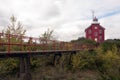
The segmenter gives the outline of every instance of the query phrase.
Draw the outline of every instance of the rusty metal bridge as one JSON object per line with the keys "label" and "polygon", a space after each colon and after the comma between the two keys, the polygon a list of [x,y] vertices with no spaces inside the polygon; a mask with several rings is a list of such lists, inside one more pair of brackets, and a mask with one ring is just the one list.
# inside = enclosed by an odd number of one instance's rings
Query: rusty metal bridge
{"label": "rusty metal bridge", "polygon": [[0,58],[1,58],[18,57],[20,61],[20,80],[24,80],[25,75],[26,76],[29,76],[27,80],[32,80],[30,73],[30,57],[40,55],[49,55],[53,54],[55,59],[56,56],[61,56],[63,54],[75,54],[80,51],[81,51],[85,48],[87,47],[85,46],[81,46],[80,44],[76,43],[65,42],[56,40],[49,40],[45,38],[40,37],[40,38],[29,37],[25,36],[17,35],[10,34],[0,33]]}

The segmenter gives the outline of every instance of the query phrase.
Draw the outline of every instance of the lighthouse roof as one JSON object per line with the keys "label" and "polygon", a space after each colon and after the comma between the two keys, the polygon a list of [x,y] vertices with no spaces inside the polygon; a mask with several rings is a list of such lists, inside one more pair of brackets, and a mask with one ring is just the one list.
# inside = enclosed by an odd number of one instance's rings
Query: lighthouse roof
{"label": "lighthouse roof", "polygon": [[93,21],[99,22],[98,21],[98,20],[95,16],[93,19]]}
{"label": "lighthouse roof", "polygon": [[93,20],[92,24],[99,24],[98,19],[99,18],[94,17]]}

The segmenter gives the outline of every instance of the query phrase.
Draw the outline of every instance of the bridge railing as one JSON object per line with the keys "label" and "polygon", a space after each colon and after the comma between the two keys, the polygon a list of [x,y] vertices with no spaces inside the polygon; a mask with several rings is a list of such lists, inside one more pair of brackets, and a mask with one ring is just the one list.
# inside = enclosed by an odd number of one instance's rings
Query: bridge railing
{"label": "bridge railing", "polygon": [[41,37],[39,38],[25,36],[19,35],[10,34],[0,33],[0,51],[8,51],[8,53],[12,52],[13,51],[33,51],[48,50],[74,50],[81,49],[85,48],[80,44],[76,43],[65,42],[56,40],[49,40]]}

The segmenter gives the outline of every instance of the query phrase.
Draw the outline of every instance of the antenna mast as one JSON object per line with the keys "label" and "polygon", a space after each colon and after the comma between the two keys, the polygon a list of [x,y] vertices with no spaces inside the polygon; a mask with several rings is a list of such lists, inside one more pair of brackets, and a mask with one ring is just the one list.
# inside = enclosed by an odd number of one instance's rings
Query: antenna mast
{"label": "antenna mast", "polygon": [[92,19],[94,19],[94,10],[92,10]]}

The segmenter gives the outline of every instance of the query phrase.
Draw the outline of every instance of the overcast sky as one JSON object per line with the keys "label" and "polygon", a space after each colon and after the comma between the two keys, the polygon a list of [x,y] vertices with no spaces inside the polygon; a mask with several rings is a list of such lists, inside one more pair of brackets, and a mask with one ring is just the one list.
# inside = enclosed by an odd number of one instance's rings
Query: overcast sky
{"label": "overcast sky", "polygon": [[85,34],[84,30],[91,24],[92,20],[92,12],[90,11],[94,10],[95,12],[95,16],[98,17],[100,24],[106,29],[105,32],[105,39],[118,38],[120,38],[120,0],[0,0],[0,29],[4,29],[9,23],[9,19],[11,15],[15,15],[19,21],[21,21],[27,31],[26,35],[30,36],[34,36],[36,37],[40,35],[45,32],[48,28],[52,30],[53,28],[54,32],[54,35],[57,39],[65,41],[69,41],[73,39],[77,39],[79,37],[85,36]]}

